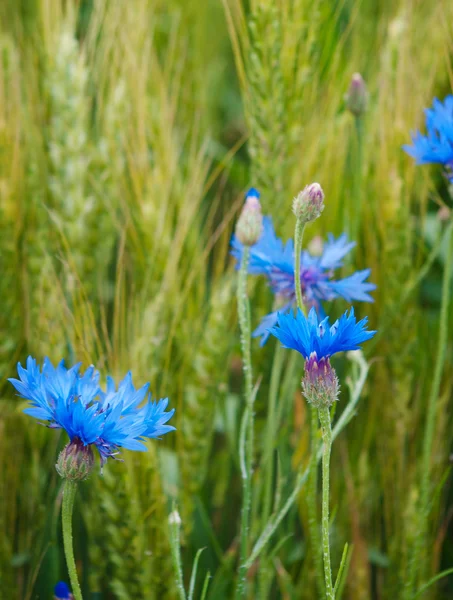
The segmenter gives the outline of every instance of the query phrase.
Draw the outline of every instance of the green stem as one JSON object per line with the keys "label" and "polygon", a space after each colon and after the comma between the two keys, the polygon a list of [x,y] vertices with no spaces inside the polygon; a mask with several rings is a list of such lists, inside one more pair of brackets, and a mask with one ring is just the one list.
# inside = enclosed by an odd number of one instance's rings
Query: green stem
{"label": "green stem", "polygon": [[246,415],[245,432],[245,469],[242,470],[243,496],[242,500],[240,542],[240,557],[238,578],[235,595],[237,599],[244,598],[246,591],[246,577],[247,571],[246,562],[248,551],[248,546],[250,523],[251,499],[251,482],[253,462],[253,449],[254,425],[253,404],[254,400],[252,364],[251,359],[251,338],[250,311],[247,293],[247,273],[250,251],[249,247],[244,246],[241,264],[238,276],[237,298],[239,322],[241,334],[241,343],[245,384],[245,395],[246,405],[244,415]]}
{"label": "green stem", "polygon": [[315,577],[318,593],[322,596],[324,592],[323,579],[322,552],[319,533],[318,522],[317,494],[318,486],[318,470],[317,466],[318,462],[317,454],[318,448],[318,410],[314,407],[309,405],[310,419],[310,453],[309,476],[307,484],[307,497],[308,525],[315,569]]}
{"label": "green stem", "polygon": [[184,585],[181,558],[180,533],[181,520],[175,506],[174,505],[172,512],[169,516],[170,546],[177,590],[180,600],[186,600],[186,595]]}
{"label": "green stem", "polygon": [[303,236],[304,232],[305,224],[301,219],[297,219],[296,223],[295,232],[295,242],[294,246],[295,260],[294,274],[295,280],[295,285],[297,304],[298,308],[306,315],[306,309],[303,301],[300,277],[301,265],[301,256]]}
{"label": "green stem", "polygon": [[77,488],[77,484],[65,478],[64,482],[62,510],[62,525],[64,549],[69,577],[73,595],[75,600],[82,600],[82,595],[80,585],[78,579],[73,549],[72,520],[74,501]]}
{"label": "green stem", "polygon": [[352,208],[351,219],[351,224],[352,230],[350,234],[352,240],[357,241],[362,215],[362,158],[363,122],[361,116],[355,116],[355,128],[357,141],[354,154],[355,157],[353,170],[354,186],[354,204]]}
{"label": "green stem", "polygon": [[409,569],[409,575],[405,590],[405,598],[411,598],[416,589],[417,577],[424,570],[419,568],[423,563],[423,554],[426,549],[426,540],[430,510],[430,503],[431,487],[430,483],[432,450],[437,418],[437,407],[442,376],[445,360],[448,337],[448,326],[453,250],[453,243],[452,228],[449,226],[447,238],[447,252],[444,267],[437,353],[430,396],[429,398],[423,447],[421,486],[419,508],[417,514],[417,534],[414,542],[414,546]]}
{"label": "green stem", "polygon": [[334,594],[336,595],[338,590],[339,590],[342,583],[343,579],[347,577],[347,570],[349,562],[348,558],[350,554],[348,553],[349,547],[348,543],[345,543],[339,568],[334,586]]}
{"label": "green stem", "polygon": [[[274,355],[270,381],[268,412],[266,424],[266,430],[263,454],[264,482],[264,496],[262,512],[262,523],[265,524],[269,518],[272,510],[273,495],[275,434],[278,428],[279,422],[279,417],[277,413],[277,402],[279,394],[279,387],[283,363],[284,354],[281,346],[277,345]],[[260,562],[259,580],[260,598],[266,598],[272,578],[272,574],[270,573],[269,562],[264,554]]]}
{"label": "green stem", "polygon": [[330,460],[332,441],[332,434],[329,407],[320,407],[318,412],[321,425],[323,442],[322,463],[322,541],[324,564],[324,574],[326,594],[327,600],[335,600],[335,596],[332,581],[329,535],[329,498],[330,468]]}
{"label": "green stem", "polygon": [[[316,455],[318,442],[317,438],[318,432],[318,424],[317,409],[310,407],[311,414],[310,425],[310,446],[311,450],[310,471],[307,487],[308,526],[315,568],[315,578],[319,593],[322,595],[323,591],[323,587],[322,583],[323,577],[321,547],[319,537],[317,513],[317,494],[318,480],[317,459]],[[305,224],[301,219],[297,219],[295,230],[295,266],[294,273],[297,304],[302,313],[306,316],[306,308],[303,302],[302,289],[300,277],[300,264],[302,248],[302,244]]]}
{"label": "green stem", "polygon": [[265,455],[264,460],[266,469],[265,474],[265,487],[263,505],[263,521],[266,522],[270,515],[272,507],[273,471],[274,460],[273,459],[273,454],[275,443],[275,432],[278,425],[278,419],[276,422],[276,410],[279,385],[283,361],[283,354],[281,346],[279,344],[275,351],[270,381],[269,402],[269,408],[266,426],[265,445]]}
{"label": "green stem", "polygon": [[414,600],[420,596],[430,587],[435,583],[441,579],[449,575],[453,574],[453,568],[451,568],[446,570],[439,573],[432,578],[420,588],[413,598],[413,600]]}
{"label": "green stem", "polygon": [[351,136],[349,151],[350,157],[348,161],[349,175],[351,182],[351,198],[344,206],[342,213],[344,223],[343,228],[352,240],[357,241],[357,237],[362,216],[362,165],[363,143],[363,121],[361,116],[354,116],[354,122],[355,136]]}

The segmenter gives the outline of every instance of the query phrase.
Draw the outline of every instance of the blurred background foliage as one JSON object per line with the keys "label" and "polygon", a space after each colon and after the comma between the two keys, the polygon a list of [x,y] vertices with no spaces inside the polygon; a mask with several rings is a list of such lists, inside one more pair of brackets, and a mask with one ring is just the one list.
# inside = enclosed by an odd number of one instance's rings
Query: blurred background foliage
{"label": "blurred background foliage", "polygon": [[[264,214],[271,214],[282,238],[292,236],[291,198],[307,183],[319,180],[326,194],[326,210],[305,239],[346,230],[358,241],[348,268],[372,268],[375,304],[357,308],[380,333],[368,350],[371,372],[356,418],[335,443],[332,470],[332,537],[334,564],[338,566],[345,539],[354,545],[344,597],[352,600],[399,598],[411,541],[420,474],[419,459],[439,314],[443,224],[436,211],[451,201],[440,168],[416,168],[400,147],[423,121],[423,108],[452,90],[453,4],[447,0],[339,0],[270,0],[189,2],[164,0],[2,0],[0,7],[0,391],[0,589],[2,599],[51,599],[53,584],[65,575],[59,519],[61,484],[53,465],[65,437],[29,421],[6,379],[28,355],[94,364],[118,378],[131,369],[137,386],[149,380],[155,397],[170,396],[178,432],[150,445],[148,454],[128,453],[80,486],[75,515],[76,549],[86,599],[176,598],[166,519],[175,501],[183,520],[183,566],[187,580],[197,550],[202,547],[196,598],[207,570],[211,576],[208,598],[218,600],[232,597],[241,491],[237,454],[238,419],[241,409],[241,367],[236,320],[234,268],[227,252],[233,224],[247,185],[261,189]],[[283,353],[274,372],[279,384],[276,449],[266,446],[267,409],[275,340],[262,349],[254,342],[255,371],[262,379],[257,401],[257,436],[253,536],[263,527],[261,468],[274,457],[278,464],[282,497],[291,491],[297,471],[308,462],[307,409],[299,391],[302,362]],[[314,599],[312,552],[307,541],[307,509],[302,495],[249,573],[250,598]],[[452,441],[452,337],[450,332],[433,461],[437,489],[433,493],[429,551],[421,580],[453,564],[450,456]],[[360,148],[353,116],[345,108],[344,95],[356,70],[367,80],[371,100],[362,124]],[[271,309],[272,295],[262,282],[250,281],[254,324]],[[425,594],[425,598],[452,598],[453,583],[446,578]],[[342,358],[335,363],[344,381],[348,367]],[[336,317],[346,306],[339,301],[328,310]]]}

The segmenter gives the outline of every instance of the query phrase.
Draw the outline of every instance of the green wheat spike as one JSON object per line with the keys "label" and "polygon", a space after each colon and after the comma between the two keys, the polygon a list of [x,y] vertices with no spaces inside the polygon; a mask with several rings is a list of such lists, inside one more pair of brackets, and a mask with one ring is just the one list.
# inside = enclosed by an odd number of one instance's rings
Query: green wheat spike
{"label": "green wheat spike", "polygon": [[230,323],[228,317],[233,292],[231,282],[227,280],[213,291],[210,307],[202,338],[193,360],[194,370],[190,377],[190,384],[186,386],[184,399],[185,403],[182,431],[182,439],[183,447],[181,459],[182,492],[181,507],[182,521],[187,534],[193,526],[192,514],[196,497],[199,494],[205,478],[214,427],[214,418],[216,407],[221,401],[221,390],[227,380],[227,373],[222,365],[226,364],[230,346]]}

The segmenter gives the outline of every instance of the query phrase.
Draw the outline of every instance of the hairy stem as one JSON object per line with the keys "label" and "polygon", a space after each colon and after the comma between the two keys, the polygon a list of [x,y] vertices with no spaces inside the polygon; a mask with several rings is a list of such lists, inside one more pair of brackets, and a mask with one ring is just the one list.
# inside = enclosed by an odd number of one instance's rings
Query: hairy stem
{"label": "hairy stem", "polygon": [[180,600],[186,600],[186,595],[184,586],[181,559],[180,530],[181,520],[175,507],[169,517],[170,541],[170,546],[174,571],[176,586]]}
{"label": "hairy stem", "polygon": [[263,521],[266,522],[270,515],[272,507],[272,500],[273,478],[274,473],[273,464],[274,466],[273,454],[275,442],[275,435],[278,424],[278,418],[276,421],[276,411],[278,395],[278,390],[283,362],[283,354],[281,346],[277,346],[274,356],[270,382],[269,403],[269,407],[266,425],[265,448],[265,455],[264,459],[265,465],[265,486],[263,506]]}
{"label": "hairy stem", "polygon": [[324,563],[324,575],[326,595],[327,600],[334,600],[335,596],[333,588],[330,553],[329,532],[329,504],[330,460],[332,441],[332,434],[330,416],[328,407],[321,407],[318,412],[321,425],[323,442],[322,461],[322,543]]}
{"label": "hairy stem", "polygon": [[251,354],[251,340],[250,309],[247,294],[247,273],[250,249],[245,245],[238,277],[237,300],[239,321],[241,336],[241,343],[244,375],[245,381],[245,396],[246,404],[245,411],[246,417],[244,442],[245,446],[245,469],[242,469],[243,496],[242,501],[240,537],[240,554],[239,571],[236,592],[236,599],[244,598],[246,590],[246,577],[247,571],[246,562],[248,551],[251,503],[251,482],[253,462],[254,432],[254,424],[253,405],[254,399]]}
{"label": "hairy stem", "polygon": [[309,475],[307,485],[307,496],[308,524],[314,563],[315,567],[315,576],[317,588],[320,595],[324,594],[323,578],[322,553],[318,525],[317,493],[318,487],[318,460],[317,456],[318,446],[318,417],[317,410],[314,406],[309,406],[310,417],[310,454]]}
{"label": "hairy stem", "polygon": [[295,242],[294,246],[295,260],[294,273],[297,304],[298,308],[302,311],[303,314],[306,314],[306,310],[303,301],[300,277],[301,265],[301,255],[303,236],[304,232],[305,224],[301,219],[297,219],[296,223],[295,232]]}
{"label": "hairy stem", "polygon": [[[310,423],[310,446],[311,450],[310,471],[307,487],[308,526],[315,568],[315,578],[319,593],[323,594],[323,588],[322,581],[323,579],[321,547],[319,537],[317,513],[317,494],[318,480],[317,459],[316,455],[318,442],[317,438],[318,432],[318,418],[316,408],[310,407],[311,416]],[[302,289],[300,277],[300,266],[303,236],[305,224],[301,219],[297,219],[295,230],[295,263],[294,274],[297,305],[303,314],[306,315],[306,308],[303,302]]]}
{"label": "hairy stem", "polygon": [[[270,381],[268,412],[266,426],[265,443],[263,453],[264,481],[264,496],[262,508],[262,523],[265,524],[269,518],[272,510],[273,495],[274,487],[274,453],[276,432],[278,428],[280,420],[277,412],[277,403],[279,395],[279,387],[282,370],[284,353],[280,345],[277,345],[274,355]],[[263,554],[260,564],[259,580],[260,584],[260,597],[266,598],[268,594],[268,587],[272,579],[272,574],[270,573],[269,562]]]}
{"label": "hairy stem", "polygon": [[363,121],[361,116],[356,116],[355,118],[356,144],[354,148],[353,177],[353,205],[349,221],[350,233],[351,239],[357,241],[362,215],[362,168],[363,140]]}
{"label": "hairy stem", "polygon": [[73,549],[72,518],[74,504],[74,500],[77,488],[77,484],[65,478],[63,492],[62,515],[62,525],[64,549],[69,577],[73,595],[75,600],[82,600],[82,594],[78,578]]}

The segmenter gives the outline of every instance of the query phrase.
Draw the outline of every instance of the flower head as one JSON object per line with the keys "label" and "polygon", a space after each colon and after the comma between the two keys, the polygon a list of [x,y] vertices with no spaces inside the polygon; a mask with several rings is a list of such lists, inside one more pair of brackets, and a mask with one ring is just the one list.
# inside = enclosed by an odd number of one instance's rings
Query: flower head
{"label": "flower head", "polygon": [[283,347],[296,350],[308,360],[314,353],[318,361],[323,358],[328,358],[334,354],[339,352],[359,349],[361,343],[368,340],[374,336],[376,332],[366,330],[367,317],[356,323],[353,307],[331,326],[329,324],[329,316],[319,321],[316,311],[312,308],[306,318],[299,308],[295,317],[291,312],[287,314],[278,313],[278,327],[274,326],[269,332],[282,342]]}
{"label": "flower head", "polygon": [[55,585],[54,590],[54,600],[71,600],[73,599],[73,595],[71,594],[69,589],[66,583],[62,582],[60,582]]}
{"label": "flower head", "polygon": [[337,375],[331,365],[328,357],[322,357],[319,361],[314,351],[305,362],[305,374],[302,383],[302,390],[305,397],[309,403],[317,407],[325,406],[330,407],[338,398],[340,388]]}
{"label": "flower head", "polygon": [[61,451],[55,468],[61,477],[75,482],[85,480],[90,474],[94,465],[94,458],[91,446],[90,444],[86,445],[78,438],[74,437],[68,445]]}
{"label": "flower head", "polygon": [[418,131],[412,134],[412,145],[404,145],[403,149],[416,160],[416,164],[437,163],[444,165],[447,169],[447,177],[453,182],[453,96],[449,95],[445,99],[443,103],[437,99],[434,99],[432,108],[425,110],[427,135],[423,135]]}
{"label": "flower head", "polygon": [[350,85],[345,98],[347,107],[352,114],[357,117],[360,117],[366,110],[368,102],[368,94],[365,82],[361,74],[355,73],[352,77]]}
{"label": "flower head", "polygon": [[303,223],[307,223],[316,220],[321,214],[324,209],[324,193],[321,187],[317,182],[312,184],[308,185],[294,198],[293,205],[293,212],[297,219],[300,219]]}
{"label": "flower head", "polygon": [[236,225],[236,236],[244,246],[251,246],[255,244],[261,236],[263,224],[263,219],[261,209],[261,205],[259,200],[260,194],[255,188],[251,188],[247,193],[244,205]]}
{"label": "flower head", "polygon": [[[368,293],[377,287],[366,280],[370,273],[369,269],[358,271],[348,277],[338,280],[333,279],[334,270],[342,266],[344,257],[355,247],[355,242],[349,242],[345,233],[336,239],[330,234],[320,256],[314,256],[305,250],[301,254],[301,264],[300,279],[304,302],[309,307],[313,307],[323,315],[322,303],[340,297],[345,298],[348,302],[357,301],[374,301]],[[296,299],[294,272],[294,246],[291,238],[285,245],[276,235],[270,217],[265,217],[263,221],[263,232],[259,240],[250,250],[250,258],[248,272],[255,275],[264,275],[283,310],[295,305]],[[262,337],[262,346],[267,340],[269,335],[268,331],[277,321],[277,311],[266,316],[252,335]],[[233,235],[232,242],[232,254],[240,264],[244,245]]]}
{"label": "flower head", "polygon": [[[20,396],[30,401],[30,406],[23,411],[41,421],[47,421],[49,427],[64,429],[67,433],[71,442],[66,449],[68,461],[77,447],[81,448],[96,446],[103,465],[108,457],[114,457],[119,448],[146,452],[146,447],[143,443],[144,438],[156,438],[175,429],[167,423],[174,413],[174,409],[165,413],[169,399],[162,399],[157,402],[152,402],[148,393],[149,383],[135,390],[130,371],[116,388],[114,381],[108,376],[106,392],[99,385],[99,373],[92,365],[84,373],[80,373],[80,362],[67,370],[62,360],[56,368],[46,357],[42,370],[33,357],[28,357],[25,369],[18,363],[19,379],[10,379]],[[84,458],[89,461],[89,454]]]}

